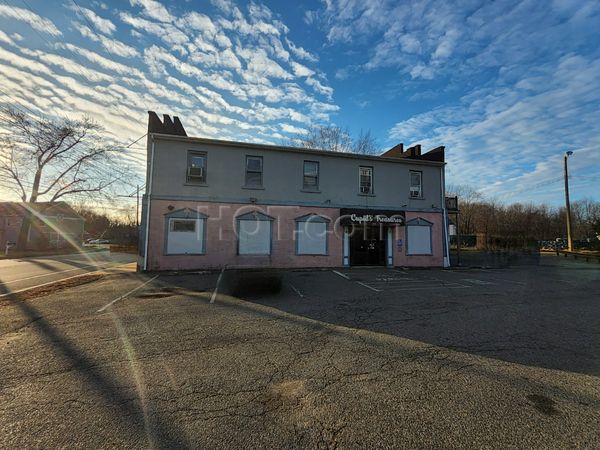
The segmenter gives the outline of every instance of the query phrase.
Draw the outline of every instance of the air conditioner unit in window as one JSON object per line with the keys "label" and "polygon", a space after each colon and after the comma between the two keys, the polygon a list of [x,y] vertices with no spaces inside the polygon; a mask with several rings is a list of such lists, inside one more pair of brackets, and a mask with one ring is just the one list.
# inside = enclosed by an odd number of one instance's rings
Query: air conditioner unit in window
{"label": "air conditioner unit in window", "polygon": [[360,186],[360,193],[365,194],[369,194],[370,192],[370,187],[368,186]]}
{"label": "air conditioner unit in window", "polygon": [[419,198],[420,196],[420,190],[418,189],[411,189],[410,192],[410,197],[413,198]]}
{"label": "air conditioner unit in window", "polygon": [[190,178],[199,179],[203,179],[204,177],[204,168],[200,167],[191,167],[189,168],[188,169],[188,177]]}

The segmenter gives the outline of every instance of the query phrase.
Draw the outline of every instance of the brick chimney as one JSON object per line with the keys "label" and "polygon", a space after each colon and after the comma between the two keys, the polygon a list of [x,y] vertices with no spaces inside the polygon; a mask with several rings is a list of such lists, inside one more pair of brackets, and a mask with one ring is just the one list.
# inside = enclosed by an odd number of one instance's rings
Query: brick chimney
{"label": "brick chimney", "polygon": [[157,114],[153,111],[148,111],[148,133],[170,134],[171,135],[188,136],[181,122],[177,116],[174,116],[172,120],[168,114],[163,114],[163,121],[161,121]]}

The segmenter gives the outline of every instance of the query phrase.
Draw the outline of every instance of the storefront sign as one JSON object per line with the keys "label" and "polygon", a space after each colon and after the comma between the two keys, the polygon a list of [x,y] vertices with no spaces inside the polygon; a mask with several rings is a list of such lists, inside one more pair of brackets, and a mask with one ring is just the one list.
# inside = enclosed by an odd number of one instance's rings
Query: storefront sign
{"label": "storefront sign", "polygon": [[340,221],[342,225],[348,225],[353,224],[358,225],[362,224],[373,225],[383,224],[398,225],[404,224],[405,220],[405,215],[403,211],[393,211],[365,210],[343,209],[342,208],[341,213]]}

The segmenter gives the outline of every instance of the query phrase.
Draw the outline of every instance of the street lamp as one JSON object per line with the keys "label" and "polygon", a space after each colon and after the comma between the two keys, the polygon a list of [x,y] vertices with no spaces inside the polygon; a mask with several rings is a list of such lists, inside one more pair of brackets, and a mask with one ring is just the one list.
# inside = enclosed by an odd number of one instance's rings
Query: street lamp
{"label": "street lamp", "polygon": [[565,190],[566,212],[567,234],[567,248],[569,252],[573,251],[572,237],[571,230],[571,213],[569,196],[568,173],[568,157],[573,155],[573,151],[567,151],[564,156],[564,174]]}

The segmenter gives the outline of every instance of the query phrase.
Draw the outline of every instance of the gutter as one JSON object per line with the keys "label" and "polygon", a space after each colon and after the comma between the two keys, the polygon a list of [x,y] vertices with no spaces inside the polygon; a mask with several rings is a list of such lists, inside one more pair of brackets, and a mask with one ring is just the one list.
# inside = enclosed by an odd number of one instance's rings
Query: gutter
{"label": "gutter", "polygon": [[441,189],[442,196],[441,201],[443,217],[443,240],[444,246],[443,267],[445,268],[450,267],[449,241],[448,232],[448,219],[446,206],[445,199],[445,166],[443,166],[440,171],[440,175]]}
{"label": "gutter", "polygon": [[145,238],[144,249],[144,261],[143,270],[147,272],[148,266],[148,255],[149,233],[149,225],[151,204],[152,184],[153,176],[153,172],[154,154],[155,144],[154,135],[150,134],[149,136],[152,141],[151,147],[150,164],[150,170],[148,179],[146,201],[147,199],[146,222]]}

